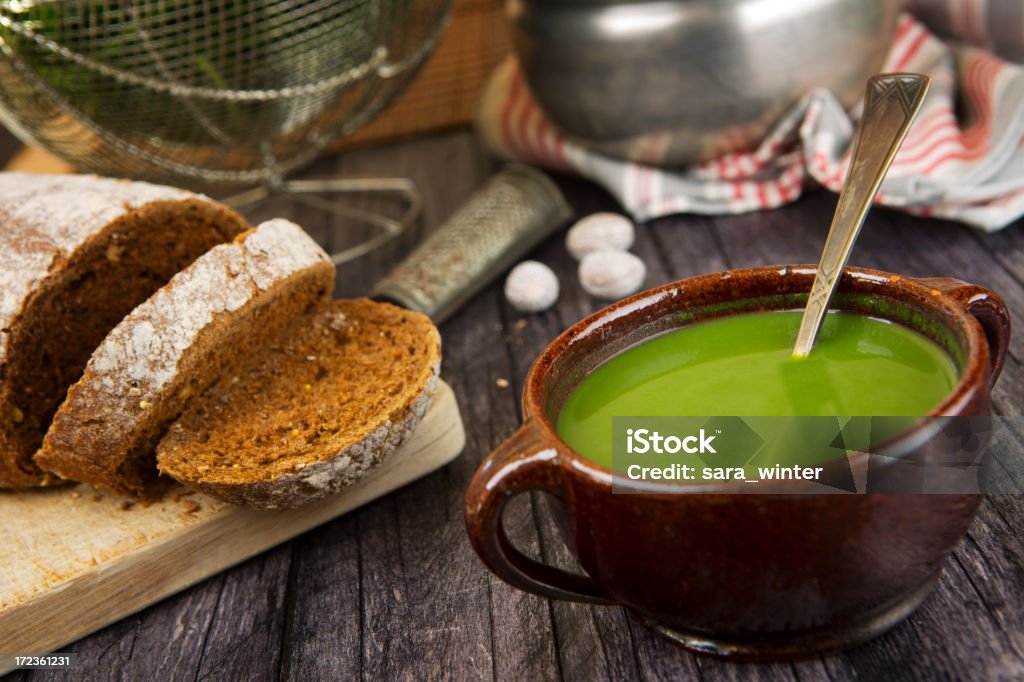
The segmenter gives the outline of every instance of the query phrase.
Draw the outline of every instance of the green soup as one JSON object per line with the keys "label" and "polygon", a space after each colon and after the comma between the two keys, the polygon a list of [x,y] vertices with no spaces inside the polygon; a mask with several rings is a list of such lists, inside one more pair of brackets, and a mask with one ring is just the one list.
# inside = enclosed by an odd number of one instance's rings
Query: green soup
{"label": "green soup", "polygon": [[916,332],[886,321],[852,314],[828,313],[810,358],[794,359],[790,356],[801,318],[800,310],[736,315],[695,324],[652,338],[608,360],[587,376],[568,398],[558,418],[557,432],[576,452],[604,466],[612,467],[612,418],[619,416],[923,416],[936,407],[957,383],[957,371],[950,357],[940,347]]}

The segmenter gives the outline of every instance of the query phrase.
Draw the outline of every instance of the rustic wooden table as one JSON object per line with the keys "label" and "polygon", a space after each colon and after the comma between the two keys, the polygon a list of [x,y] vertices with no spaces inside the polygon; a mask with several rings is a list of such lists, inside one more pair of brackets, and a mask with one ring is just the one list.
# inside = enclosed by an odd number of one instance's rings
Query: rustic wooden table
{"label": "rustic wooden table", "polygon": [[[563,292],[556,309],[536,316],[520,316],[504,302],[498,285],[489,286],[443,326],[444,377],[456,391],[469,438],[463,457],[439,472],[67,647],[79,656],[75,679],[442,679],[469,680],[610,679],[913,680],[1024,679],[1024,533],[1024,501],[1006,496],[986,500],[970,533],[947,564],[938,588],[917,612],[884,637],[842,655],[792,664],[741,665],[695,656],[660,640],[619,608],[553,602],[515,590],[488,574],[467,543],[462,518],[463,492],[480,459],[518,426],[520,384],[537,353],[566,326],[604,305],[581,292],[561,236],[552,237],[532,254],[561,273]],[[639,230],[635,251],[649,264],[647,286],[728,267],[817,260],[836,197],[815,190],[797,202],[776,211],[729,217],[679,216],[656,221]],[[1017,320],[1024,320],[1024,225],[989,236],[958,225],[878,210],[871,213],[851,262],[912,275],[951,275],[989,287],[1003,295]],[[338,295],[358,296],[466,199],[496,167],[468,133],[456,133],[345,154],[319,163],[310,174],[332,172],[399,174],[413,178],[424,193],[424,217],[398,244],[341,268]],[[524,497],[512,505],[506,518],[513,540],[546,560],[568,564],[570,559],[537,501]],[[1024,403],[1024,333],[1015,338],[994,401],[1001,414],[1021,414]],[[616,207],[609,195],[582,180],[557,179],[579,214]],[[330,248],[333,225],[322,213],[275,203],[262,207],[259,218],[275,213],[296,219]],[[66,678],[58,673],[17,672],[11,680]],[[0,139],[0,154],[13,149]]]}

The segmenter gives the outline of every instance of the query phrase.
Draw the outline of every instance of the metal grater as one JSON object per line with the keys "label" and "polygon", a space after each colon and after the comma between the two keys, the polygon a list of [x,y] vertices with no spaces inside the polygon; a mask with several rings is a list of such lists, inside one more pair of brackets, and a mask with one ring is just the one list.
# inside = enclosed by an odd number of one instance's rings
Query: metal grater
{"label": "metal grater", "polygon": [[489,180],[442,226],[372,290],[372,295],[423,313],[440,323],[497,275],[509,267],[571,216],[572,212],[556,185],[544,174],[527,166],[515,164],[508,166]]}

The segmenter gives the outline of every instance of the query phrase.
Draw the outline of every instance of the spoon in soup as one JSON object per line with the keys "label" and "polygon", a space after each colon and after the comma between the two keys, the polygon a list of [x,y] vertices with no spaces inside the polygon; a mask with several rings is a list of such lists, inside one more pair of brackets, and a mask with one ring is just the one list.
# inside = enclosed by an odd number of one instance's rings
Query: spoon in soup
{"label": "spoon in soup", "polygon": [[867,83],[863,115],[854,145],[848,170],[804,312],[793,352],[795,358],[807,357],[810,353],[861,227],[880,185],[925,97],[930,81],[926,75],[907,73],[874,75]]}

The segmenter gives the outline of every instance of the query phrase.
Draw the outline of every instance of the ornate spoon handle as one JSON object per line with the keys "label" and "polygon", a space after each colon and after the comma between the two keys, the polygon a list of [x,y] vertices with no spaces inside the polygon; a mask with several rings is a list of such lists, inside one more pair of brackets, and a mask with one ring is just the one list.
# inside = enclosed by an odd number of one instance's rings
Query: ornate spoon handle
{"label": "ornate spoon handle", "polygon": [[810,352],[862,224],[883,179],[924,99],[931,79],[921,74],[897,73],[874,76],[868,81],[863,115],[855,142],[848,171],[804,313],[793,352],[794,357],[806,357]]}

